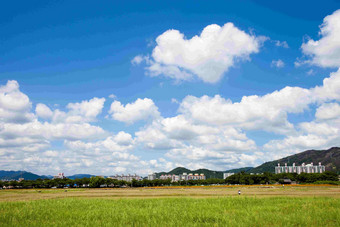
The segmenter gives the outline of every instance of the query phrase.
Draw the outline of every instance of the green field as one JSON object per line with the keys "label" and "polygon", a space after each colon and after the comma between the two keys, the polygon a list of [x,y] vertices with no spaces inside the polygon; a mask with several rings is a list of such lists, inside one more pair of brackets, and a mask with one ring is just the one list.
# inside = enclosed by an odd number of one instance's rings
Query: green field
{"label": "green field", "polygon": [[14,190],[0,191],[0,226],[142,226],[340,226],[340,210],[339,187],[320,187],[260,188],[242,188],[242,196],[235,195],[237,188],[211,188],[202,188],[141,189],[83,190],[46,190],[42,191],[30,190]]}

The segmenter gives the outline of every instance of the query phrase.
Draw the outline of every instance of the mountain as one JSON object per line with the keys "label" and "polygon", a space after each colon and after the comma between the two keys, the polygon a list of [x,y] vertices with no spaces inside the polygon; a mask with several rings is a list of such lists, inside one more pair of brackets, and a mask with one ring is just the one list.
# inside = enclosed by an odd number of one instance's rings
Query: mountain
{"label": "mountain", "polygon": [[[336,172],[340,173],[340,147],[334,147],[327,150],[309,150],[274,161],[268,162],[254,168],[252,167],[246,167],[235,169],[225,171],[225,173],[238,173],[243,171],[247,173],[252,173],[275,172],[275,167],[279,162],[282,166],[286,163],[291,166],[294,162],[296,165],[300,165],[303,163],[308,164],[312,162],[317,166],[320,161],[326,168],[326,170],[336,171]],[[184,173],[203,173],[206,175],[207,179],[212,178],[223,178],[223,171],[215,171],[206,169],[190,170],[183,167],[178,167],[168,172],[164,172],[156,173],[157,178],[158,177],[163,174],[174,174],[176,175]]]}
{"label": "mountain", "polygon": [[91,177],[96,175],[84,174],[74,174],[76,175],[68,176],[66,177],[73,180],[76,179],[87,178],[91,178]]}
{"label": "mountain", "polygon": [[18,180],[19,178],[23,178],[26,180],[35,180],[40,178],[41,179],[50,178],[46,176],[41,176],[36,174],[30,173],[32,172],[20,171],[8,171],[0,170],[0,180]]}
{"label": "mountain", "polygon": [[233,169],[225,171],[225,173],[238,173],[244,171],[245,172],[249,172],[255,167],[242,167],[244,168]]}
{"label": "mountain", "polygon": [[312,162],[315,166],[320,162],[325,166],[327,170],[335,171],[339,173],[340,171],[340,147],[334,147],[327,150],[309,150],[293,155],[277,160],[265,163],[248,171],[248,172],[252,173],[275,172],[275,167],[279,162],[281,166],[287,163],[287,165],[292,165],[294,162],[296,165],[300,165],[303,163],[308,164]]}
{"label": "mountain", "polygon": [[221,171],[214,171],[206,169],[189,170],[189,169],[182,167],[178,167],[168,172],[164,172],[156,173],[157,178],[158,177],[163,174],[173,174],[177,175],[185,173],[190,174],[188,173],[193,173],[193,174],[197,173],[199,174],[203,173],[206,177],[207,179],[212,178],[223,178],[223,172]]}

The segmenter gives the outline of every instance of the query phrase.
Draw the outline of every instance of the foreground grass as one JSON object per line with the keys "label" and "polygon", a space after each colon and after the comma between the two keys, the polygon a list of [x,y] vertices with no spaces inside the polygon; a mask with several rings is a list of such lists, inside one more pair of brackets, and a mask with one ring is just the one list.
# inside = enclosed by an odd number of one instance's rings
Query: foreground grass
{"label": "foreground grass", "polygon": [[201,198],[171,198],[149,199],[100,199],[78,198],[51,199],[22,202],[0,202],[0,226],[123,226],[244,226],[340,226],[340,200],[336,198],[316,197],[301,197],[297,198],[279,197],[267,198],[245,197]]}

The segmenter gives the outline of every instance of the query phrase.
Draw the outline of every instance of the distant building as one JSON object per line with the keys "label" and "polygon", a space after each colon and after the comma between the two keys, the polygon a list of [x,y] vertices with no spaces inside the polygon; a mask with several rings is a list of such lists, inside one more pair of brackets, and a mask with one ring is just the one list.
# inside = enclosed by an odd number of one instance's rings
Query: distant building
{"label": "distant building", "polygon": [[64,174],[65,173],[58,173],[58,175],[53,177],[53,179],[65,179],[66,178]]}
{"label": "distant building", "polygon": [[234,175],[234,173],[223,173],[223,179],[225,179],[230,176]]}
{"label": "distant building", "polygon": [[19,182],[23,181],[25,179],[23,178],[19,178],[18,181]]}
{"label": "distant building", "polygon": [[156,174],[154,173],[148,175],[148,180],[155,180],[156,178]]}
{"label": "distant building", "polygon": [[188,173],[184,173],[182,174],[177,175],[173,174],[172,175],[170,174],[162,175],[161,174],[160,179],[163,180],[171,179],[172,182],[182,181],[191,180],[205,180],[206,178],[206,177],[203,173],[199,174],[198,173],[194,174],[192,173],[186,174]]}
{"label": "distant building", "polygon": [[125,181],[130,182],[134,179],[135,180],[141,180],[143,179],[139,176],[135,174],[133,175],[129,175],[131,174],[126,175],[122,174],[124,175],[117,175],[109,177],[109,178],[118,180],[122,180]]}
{"label": "distant building", "polygon": [[302,163],[302,165],[300,166],[296,166],[294,162],[292,166],[287,166],[287,163],[285,163],[285,166],[280,166],[279,162],[277,167],[275,167],[275,172],[276,174],[283,173],[298,173],[296,174],[305,173],[321,173],[325,172],[325,166],[321,165],[321,162],[319,162],[319,165],[315,165],[314,167],[313,163],[309,164]]}

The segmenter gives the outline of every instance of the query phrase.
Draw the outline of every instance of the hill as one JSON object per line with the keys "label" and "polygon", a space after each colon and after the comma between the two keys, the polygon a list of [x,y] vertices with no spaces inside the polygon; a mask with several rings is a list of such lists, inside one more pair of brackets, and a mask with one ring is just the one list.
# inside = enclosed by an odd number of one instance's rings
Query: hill
{"label": "hill", "polygon": [[31,180],[42,179],[49,178],[46,176],[41,176],[36,174],[30,173],[32,172],[20,171],[8,171],[0,170],[0,180],[19,180],[19,178],[23,178],[26,180]]}
{"label": "hill", "polygon": [[248,172],[252,173],[275,172],[275,167],[279,162],[281,166],[286,163],[291,166],[294,162],[296,165],[300,165],[303,163],[308,164],[312,162],[316,165],[320,162],[325,166],[327,170],[335,171],[339,173],[340,171],[340,147],[334,147],[327,150],[309,150],[293,155],[277,160],[265,163],[248,171]]}
{"label": "hill", "polygon": [[218,178],[222,179],[223,177],[223,171],[216,171],[205,169],[190,170],[186,168],[182,167],[178,167],[168,172],[164,172],[156,173],[157,178],[158,177],[163,174],[173,174],[177,175],[185,173],[191,173],[195,174],[196,173],[200,174],[203,173],[206,177],[207,179],[212,178]]}
{"label": "hill", "polygon": [[233,169],[225,171],[225,173],[238,173],[244,171],[245,172],[249,172],[255,167],[242,167],[244,168]]}

